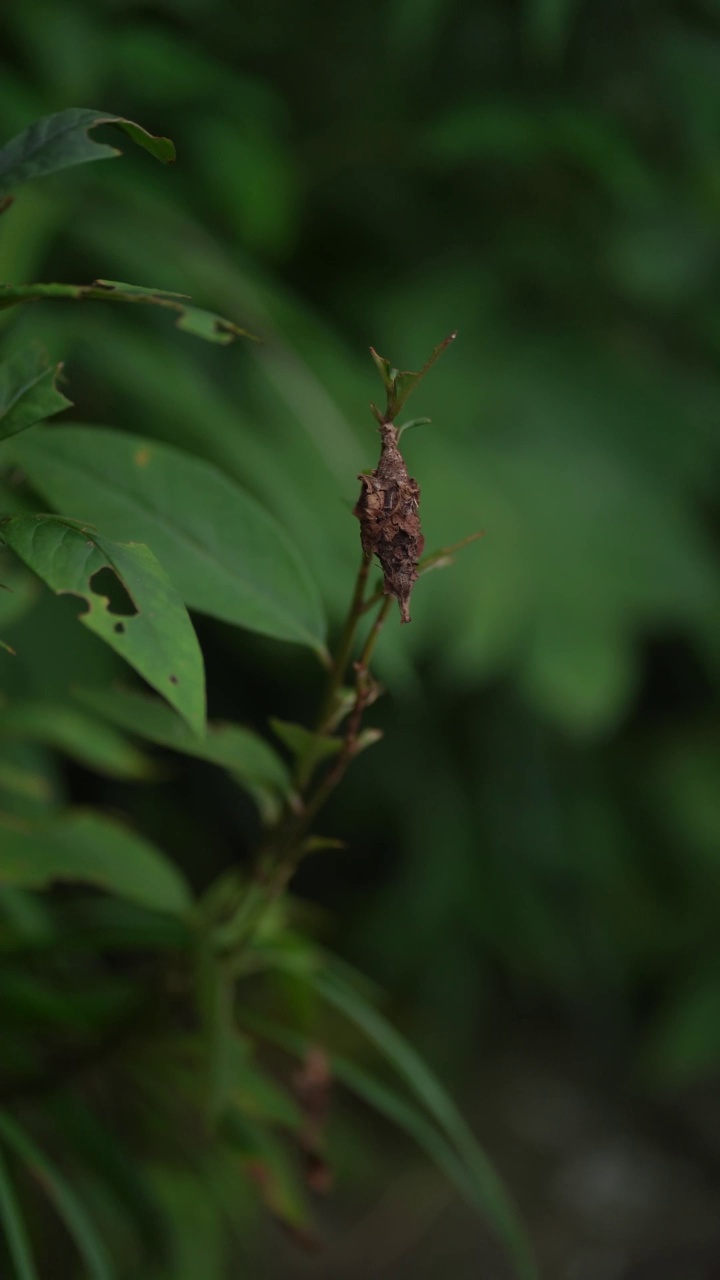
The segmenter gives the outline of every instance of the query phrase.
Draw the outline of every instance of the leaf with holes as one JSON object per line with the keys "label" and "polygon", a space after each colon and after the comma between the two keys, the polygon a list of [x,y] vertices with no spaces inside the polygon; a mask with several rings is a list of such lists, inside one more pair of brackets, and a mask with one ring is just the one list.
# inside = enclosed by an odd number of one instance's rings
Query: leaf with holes
{"label": "leaf with holes", "polygon": [[0,441],[18,433],[70,406],[71,402],[57,389],[56,382],[62,368],[62,364],[51,364],[40,345],[31,345],[0,364]]}
{"label": "leaf with holes", "polygon": [[146,287],[105,280],[97,280],[89,285],[81,285],[57,283],[42,283],[26,285],[0,284],[0,310],[32,301],[60,299],[73,300],[93,300],[114,303],[149,305],[171,310],[177,315],[177,327],[205,340],[222,344],[231,343],[237,336],[259,341],[255,335],[231,321],[192,305],[185,295]]}
{"label": "leaf with holes", "polygon": [[181,714],[195,732],[202,735],[205,725],[205,692],[202,654],[190,619],[177,592],[153,553],[143,544],[114,542],[87,529],[73,526],[56,516],[13,516],[0,522],[0,538],[57,594],[76,594],[86,601],[89,609],[80,615],[80,621],[114,649]]}
{"label": "leaf with holes", "polygon": [[190,890],[182,874],[160,850],[135,832],[101,814],[88,810],[70,810],[59,815],[27,823],[8,816],[0,816],[0,884],[29,889],[46,889],[57,883],[79,882],[89,884],[153,910],[184,914],[192,905]]}
{"label": "leaf with holes", "polygon": [[324,655],[325,624],[317,588],[304,563],[282,526],[254,499],[213,465],[158,442],[102,428],[58,427],[34,432],[7,445],[11,459],[25,471],[31,483],[57,508],[97,523],[113,538],[141,537],[160,559],[189,607],[225,621],[280,639],[307,645]]}
{"label": "leaf with holes", "polygon": [[0,149],[0,191],[5,193],[28,181],[62,169],[90,161],[115,157],[122,154],[117,148],[96,142],[89,135],[89,130],[103,124],[116,125],[135,143],[163,162],[170,163],[175,160],[175,147],[170,139],[154,136],[132,121],[116,115],[91,109],[71,108],[34,122]]}

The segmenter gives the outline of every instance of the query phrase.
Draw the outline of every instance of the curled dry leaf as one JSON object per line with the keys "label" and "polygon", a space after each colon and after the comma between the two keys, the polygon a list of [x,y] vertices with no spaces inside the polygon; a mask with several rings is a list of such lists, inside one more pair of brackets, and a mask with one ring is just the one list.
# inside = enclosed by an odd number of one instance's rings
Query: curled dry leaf
{"label": "curled dry leaf", "polygon": [[383,571],[385,594],[394,596],[399,602],[402,622],[410,622],[409,601],[418,573],[418,561],[425,545],[418,512],[420,491],[417,481],[408,474],[407,467],[397,444],[397,430],[390,421],[382,421],[379,428],[382,439],[381,456],[377,467],[370,473],[359,475],[363,488],[353,512],[360,521],[362,548],[367,557],[377,556]]}
{"label": "curled dry leaf", "polygon": [[293,1090],[304,1118],[304,1124],[298,1135],[298,1140],[305,1163],[305,1176],[307,1183],[312,1190],[323,1193],[328,1191],[332,1184],[332,1172],[325,1156],[325,1133],[330,1105],[332,1077],[328,1056],[323,1047],[318,1045],[310,1045],[302,1065],[293,1077]]}

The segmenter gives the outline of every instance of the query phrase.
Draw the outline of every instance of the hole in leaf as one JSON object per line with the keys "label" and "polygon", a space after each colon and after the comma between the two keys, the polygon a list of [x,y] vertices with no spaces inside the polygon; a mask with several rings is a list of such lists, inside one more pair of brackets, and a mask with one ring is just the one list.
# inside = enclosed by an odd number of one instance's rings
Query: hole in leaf
{"label": "hole in leaf", "polygon": [[129,617],[137,615],[138,610],[124,585],[115,571],[108,566],[98,570],[91,576],[89,586],[94,593],[106,598],[108,602],[107,607],[109,613],[117,615]]}
{"label": "hole in leaf", "polygon": [[121,622],[119,622],[114,625],[114,632],[118,634],[124,634],[125,630],[125,625]]}
{"label": "hole in leaf", "polygon": [[174,675],[169,676],[170,683],[171,683],[175,685],[179,684],[178,677]]}

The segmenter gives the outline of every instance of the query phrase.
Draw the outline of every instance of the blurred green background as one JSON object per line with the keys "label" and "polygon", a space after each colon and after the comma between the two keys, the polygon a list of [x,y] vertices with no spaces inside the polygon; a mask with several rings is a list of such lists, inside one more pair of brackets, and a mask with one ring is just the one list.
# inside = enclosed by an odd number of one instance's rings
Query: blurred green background
{"label": "blurred green background", "polygon": [[[347,601],[357,557],[356,472],[374,464],[379,443],[366,405],[378,392],[368,346],[413,369],[451,328],[461,335],[412,403],[434,423],[406,437],[409,466],[420,482],[429,550],[483,528],[487,536],[416,587],[411,628],[388,627],[376,665],[390,692],[372,713],[386,740],[361,758],[324,821],[350,848],[307,864],[296,890],[316,904],[325,940],[390,992],[392,1013],[454,1089],[518,1199],[548,1274],[573,1280],[720,1275],[720,716],[720,563],[720,4],[715,0],[347,0],[343,3],[209,0],[24,0],[3,14],[0,114],[4,139],[47,112],[83,105],[119,113],[176,140],[179,162],[165,171],[138,153],[28,186],[1,224],[0,278],[9,281],[118,279],[183,291],[263,335],[262,347],[208,348],[134,308],[30,307],[15,323],[65,361],[75,418],[155,436],[215,462],[273,509],[307,557],[336,626]],[[327,1209],[328,1252],[308,1263],[269,1241],[262,1274],[317,1277],[477,1275],[480,1228],[383,1128],[370,1135],[351,1116],[346,1183]],[[181,764],[170,781],[134,788],[55,762],[54,793],[104,803],[133,817],[204,884],[255,836],[253,817],[235,791],[199,764]],[[199,619],[213,713],[264,727],[267,716],[310,717],[318,695],[318,672],[302,652]],[[2,629],[20,657],[0,657],[4,693],[65,697],[71,683],[114,666],[59,602],[39,595],[34,612]],[[187,1275],[220,1280],[208,1259]]]}

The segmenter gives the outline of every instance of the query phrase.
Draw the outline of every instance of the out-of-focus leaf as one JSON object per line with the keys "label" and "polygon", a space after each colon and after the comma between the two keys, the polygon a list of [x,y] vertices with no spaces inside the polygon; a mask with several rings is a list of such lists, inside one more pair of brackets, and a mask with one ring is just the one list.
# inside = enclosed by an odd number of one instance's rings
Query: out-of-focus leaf
{"label": "out-of-focus leaf", "polygon": [[489,1161],[482,1151],[463,1117],[446,1091],[418,1054],[405,1040],[355,989],[332,973],[321,970],[310,975],[309,980],[316,991],[358,1027],[404,1080],[450,1141],[467,1168],[469,1176],[475,1185],[478,1200],[513,1259],[517,1274],[523,1280],[536,1280],[537,1273],[524,1233],[508,1195]]}
{"label": "out-of-focus leaf", "polygon": [[[205,693],[202,655],[192,624],[177,591],[151,550],[140,543],[119,543],[53,516],[15,516],[0,522],[0,538],[57,594],[77,594],[89,605],[79,620],[114,649],[181,714],[196,733],[203,734],[205,722]],[[116,584],[122,588],[125,598],[114,606],[107,592],[116,590]]]}
{"label": "out-of-focus leaf", "polygon": [[0,626],[4,630],[23,618],[38,600],[41,590],[40,586],[35,576],[28,573],[24,567],[7,557],[10,562],[0,570]]}
{"label": "out-of-focus leaf", "polygon": [[52,798],[53,790],[51,781],[42,774],[29,770],[10,761],[0,759],[0,792],[9,791],[21,797],[36,801],[47,802]]}
{"label": "out-of-focus leaf", "polygon": [[649,796],[660,828],[674,838],[683,852],[684,865],[688,856],[695,856],[699,866],[714,876],[720,856],[720,737],[716,731],[706,731],[693,734],[676,732],[669,741],[659,740],[653,752],[653,786]]}
{"label": "out-of-focus leaf", "polygon": [[93,771],[110,777],[144,780],[154,777],[157,772],[151,760],[128,742],[124,736],[98,720],[66,705],[34,701],[28,701],[0,707],[0,738],[14,738],[40,742],[54,747]]}
{"label": "out-of-focus leaf", "polygon": [[126,1209],[144,1244],[151,1256],[160,1254],[164,1241],[163,1221],[160,1206],[152,1191],[146,1170],[127,1145],[117,1127],[111,1128],[88,1106],[85,1098],[77,1097],[68,1091],[53,1097],[47,1105],[53,1121],[67,1146],[82,1161],[83,1167],[97,1174],[116,1200]]}
{"label": "out-of-focus leaf", "polygon": [[663,1010],[648,1038],[641,1060],[653,1081],[663,1087],[682,1088],[713,1079],[720,1061],[720,975],[716,972],[699,973],[673,995]]}
{"label": "out-of-focus leaf", "polygon": [[181,294],[109,280],[97,280],[89,285],[43,283],[19,286],[0,283],[0,310],[41,299],[97,300],[106,302],[150,305],[171,310],[178,315],[177,327],[205,340],[226,345],[239,336],[257,340],[255,336],[231,321],[193,305]]}
{"label": "out-of-focus leaf", "polygon": [[327,735],[318,735],[301,725],[289,722],[273,717],[269,722],[273,731],[298,761],[304,761],[310,754],[315,761],[338,753],[343,744],[343,739]]}
{"label": "out-of-focus leaf", "polygon": [[208,1106],[211,1118],[221,1124],[227,1112],[239,1108],[243,1115],[254,1121],[281,1125],[288,1129],[299,1129],[304,1118],[292,1097],[278,1086],[252,1059],[252,1047],[249,1041],[239,1034],[236,1024],[234,978],[208,950],[201,955],[198,976],[198,985],[209,1071]]}
{"label": "out-of-focus leaf", "polygon": [[214,617],[280,639],[307,645],[324,654],[325,626],[317,588],[283,528],[257,502],[213,466],[166,445],[109,430],[72,427],[41,431],[12,444],[12,458],[22,466],[32,482],[55,506],[98,524],[109,536],[143,538],[161,560],[189,607]]}
{"label": "out-of-focus leaf", "polygon": [[[157,1161],[150,1171],[154,1193],[163,1207],[165,1222],[165,1234],[170,1255],[167,1266],[157,1272],[157,1280],[196,1280],[202,1276],[212,1277],[221,1276],[227,1262],[227,1240],[219,1207],[222,1198],[218,1193],[217,1178],[213,1179],[207,1164],[187,1161],[179,1167]],[[235,1225],[244,1207],[230,1178],[223,1183],[231,1182],[225,1198],[232,1199],[232,1220]]]}
{"label": "out-of-focus leaf", "polygon": [[144,838],[107,817],[88,810],[70,810],[59,816],[30,823],[0,817],[0,883],[26,888],[42,889],[60,882],[83,881],[156,910],[182,914],[192,905],[190,891],[181,873],[163,853]]}
{"label": "out-of-focus leaf", "polygon": [[175,147],[169,139],[151,135],[140,126],[122,117],[89,109],[71,108],[36,121],[0,149],[0,191],[7,192],[27,181],[61,169],[89,161],[121,155],[119,149],[91,140],[88,130],[102,124],[114,124],[124,131],[131,140],[165,163],[175,160]]}
{"label": "out-of-focus leaf", "polygon": [[308,1248],[316,1248],[317,1238],[303,1194],[299,1178],[283,1145],[268,1128],[246,1116],[237,1108],[230,1108],[223,1117],[222,1132],[224,1139],[241,1160],[243,1166],[257,1188],[262,1201],[298,1244]]}
{"label": "out-of-focus leaf", "polygon": [[[484,1201],[478,1201],[477,1187],[464,1163],[452,1146],[418,1108],[353,1062],[333,1054],[330,1060],[333,1077],[380,1114],[408,1134],[450,1180],[470,1203],[484,1207]],[[303,1057],[311,1043],[308,1037],[269,1021],[251,1011],[243,1010],[241,1023],[263,1040]]]}
{"label": "out-of-focus leaf", "polygon": [[77,1246],[85,1262],[90,1280],[113,1280],[115,1273],[101,1236],[75,1192],[65,1178],[17,1122],[5,1112],[0,1112],[0,1134],[23,1162],[51,1200]]}
{"label": "out-of-focus leaf", "polygon": [[184,754],[208,761],[225,769],[241,784],[258,784],[285,795],[289,784],[287,769],[270,745],[253,732],[235,724],[224,722],[209,722],[204,737],[200,739],[161,702],[155,698],[128,690],[108,688],[76,690],[76,695],[83,704],[124,731]]}
{"label": "out-of-focus leaf", "polygon": [[576,9],[578,5],[578,0],[525,0],[525,17],[524,22],[527,44],[540,61],[549,62],[556,60],[561,54],[565,45]]}
{"label": "out-of-focus leaf", "polygon": [[14,1280],[39,1280],[39,1274],[35,1265],[22,1212],[1,1151],[0,1154],[0,1218],[3,1224],[5,1237],[15,1273]]}
{"label": "out-of-focus leaf", "polygon": [[536,625],[528,629],[526,662],[521,674],[521,685],[533,703],[578,733],[606,731],[614,726],[626,707],[637,677],[636,661],[631,640],[625,636],[610,633],[599,618],[595,633],[577,623],[575,618],[549,610],[539,610]]}
{"label": "out-of-focus leaf", "polygon": [[71,402],[57,389],[56,382],[62,368],[61,364],[51,365],[41,347],[31,346],[20,351],[14,356],[0,363],[0,440],[18,433],[70,406]]}
{"label": "out-of-focus leaf", "polygon": [[242,1113],[257,1121],[293,1130],[300,1128],[303,1122],[303,1117],[297,1104],[287,1091],[283,1089],[253,1062],[247,1051],[238,1067],[235,1091],[235,1099]]}

